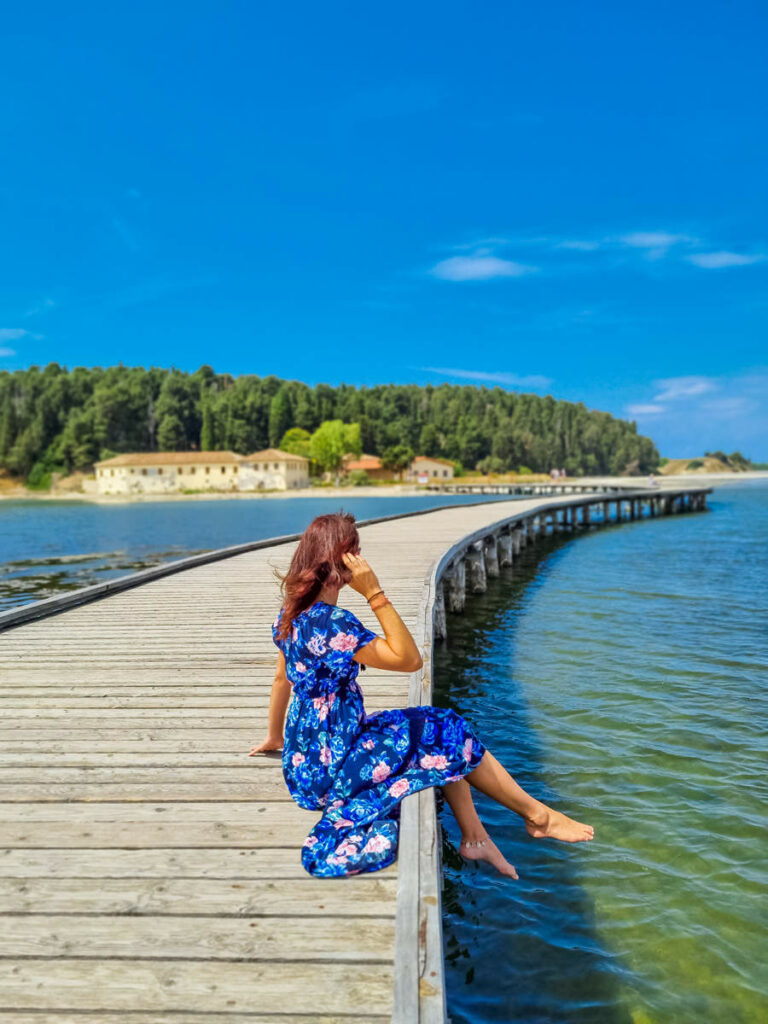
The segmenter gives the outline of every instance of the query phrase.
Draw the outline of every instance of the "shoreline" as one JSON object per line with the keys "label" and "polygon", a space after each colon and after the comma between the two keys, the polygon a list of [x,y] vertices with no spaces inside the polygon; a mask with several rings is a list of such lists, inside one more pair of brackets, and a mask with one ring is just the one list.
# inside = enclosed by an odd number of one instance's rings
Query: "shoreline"
{"label": "shoreline", "polygon": [[[0,501],[61,502],[77,502],[93,504],[117,505],[144,503],[197,501],[294,499],[299,498],[337,498],[351,496],[362,498],[416,497],[429,494],[450,496],[454,488],[441,491],[428,491],[423,484],[404,484],[390,486],[352,486],[299,488],[285,491],[251,492],[203,492],[191,494],[178,493],[135,495],[105,495],[80,492],[54,492],[12,491],[0,492]],[[699,473],[660,475],[656,477],[660,490],[668,485],[684,483],[718,484],[750,480],[768,479],[768,470],[751,470],[737,473]],[[635,481],[638,487],[647,486],[648,476],[634,477],[620,476],[616,477],[572,477],[563,481],[565,486],[576,484],[613,486],[620,485],[628,486]],[[550,482],[538,476],[535,480],[495,481],[466,480],[466,485],[485,486]]]}

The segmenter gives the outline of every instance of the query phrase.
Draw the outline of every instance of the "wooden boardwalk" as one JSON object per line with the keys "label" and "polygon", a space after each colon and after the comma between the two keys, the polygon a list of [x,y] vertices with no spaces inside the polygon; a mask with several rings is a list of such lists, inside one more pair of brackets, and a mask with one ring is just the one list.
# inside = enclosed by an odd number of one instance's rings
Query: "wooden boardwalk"
{"label": "wooden boardwalk", "polygon": [[[378,873],[336,880],[313,879],[300,866],[300,845],[318,816],[292,803],[282,778],[279,755],[248,758],[249,746],[263,736],[276,655],[269,629],[280,602],[272,567],[286,568],[294,541],[272,545],[188,569],[38,620],[15,625],[12,613],[0,616],[0,698],[2,702],[0,781],[2,928],[0,939],[0,1024],[86,1024],[158,1024],[390,1022],[444,1019],[439,873],[433,790],[405,799],[398,863]],[[424,668],[412,677],[369,670],[360,677],[369,711],[430,701],[432,624],[442,613],[442,589],[435,609],[438,575],[472,541],[511,525],[523,539],[532,516],[588,500],[576,496],[453,507],[361,527],[362,550],[424,651]],[[340,601],[379,632],[378,621],[359,595],[345,590]]]}

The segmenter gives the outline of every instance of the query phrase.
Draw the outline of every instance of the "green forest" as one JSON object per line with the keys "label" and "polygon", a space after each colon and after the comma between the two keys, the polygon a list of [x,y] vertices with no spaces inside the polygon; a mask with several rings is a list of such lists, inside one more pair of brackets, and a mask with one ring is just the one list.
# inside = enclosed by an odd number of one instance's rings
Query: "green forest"
{"label": "green forest", "polygon": [[67,369],[54,363],[45,367],[0,373],[0,465],[14,475],[32,481],[50,473],[89,469],[95,461],[123,452],[177,450],[231,450],[243,454],[278,445],[292,427],[312,434],[327,420],[359,425],[359,442],[365,453],[379,455],[395,446],[407,446],[415,453],[451,459],[459,471],[501,472],[523,468],[546,473],[552,466],[563,467],[571,474],[647,472],[658,466],[659,453],[651,440],[638,434],[635,424],[575,403],[495,388],[443,384],[431,386],[387,384],[370,387],[315,385],[271,377],[219,375],[207,365],[190,374],[173,369],[125,367]]}

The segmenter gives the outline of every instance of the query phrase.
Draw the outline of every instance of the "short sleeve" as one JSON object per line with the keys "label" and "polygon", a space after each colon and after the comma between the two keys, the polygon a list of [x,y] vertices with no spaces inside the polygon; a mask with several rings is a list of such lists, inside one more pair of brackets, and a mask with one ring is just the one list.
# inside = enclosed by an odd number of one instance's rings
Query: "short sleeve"
{"label": "short sleeve", "polygon": [[281,608],[272,624],[272,636],[274,644],[281,650],[283,650],[283,641],[277,635],[277,631],[281,622],[283,612],[283,608]]}
{"label": "short sleeve", "polygon": [[347,664],[352,661],[355,653],[376,638],[377,634],[369,629],[350,611],[346,609],[340,609],[332,615],[330,635],[328,643],[332,650],[343,656],[343,661]]}

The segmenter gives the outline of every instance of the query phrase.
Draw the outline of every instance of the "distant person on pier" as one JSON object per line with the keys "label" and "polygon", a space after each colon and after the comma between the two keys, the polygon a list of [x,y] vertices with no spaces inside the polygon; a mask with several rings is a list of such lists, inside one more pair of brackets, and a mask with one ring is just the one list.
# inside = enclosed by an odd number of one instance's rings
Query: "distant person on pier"
{"label": "distant person on pier", "polygon": [[552,481],[556,481],[558,478],[559,474],[559,470],[556,468],[552,468],[550,472],[550,476],[552,480]]}
{"label": "distant person on pier", "polygon": [[[361,666],[411,674],[422,668],[422,658],[413,638],[381,586],[379,579],[360,553],[360,540],[353,515],[341,512],[316,517],[304,531],[281,583],[285,600],[271,630],[279,651],[270,703],[267,737],[249,755],[281,750],[283,775],[292,798],[302,807],[324,812],[302,845],[302,864],[307,872],[324,878],[381,870],[396,860],[399,832],[400,804],[405,796],[430,787],[441,787],[461,829],[460,853],[468,860],[487,860],[502,874],[517,879],[515,868],[507,862],[483,826],[473,804],[471,785],[521,816],[530,836],[577,842],[592,840],[594,829],[553,810],[524,791],[484,745],[469,722],[454,711],[428,705],[366,713],[357,676]],[[345,584],[363,596],[377,616],[384,636],[372,632],[352,613],[336,603]]]}

